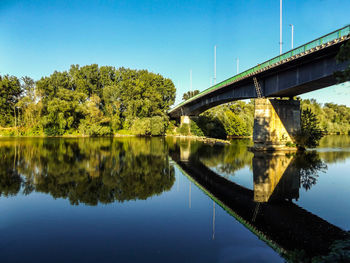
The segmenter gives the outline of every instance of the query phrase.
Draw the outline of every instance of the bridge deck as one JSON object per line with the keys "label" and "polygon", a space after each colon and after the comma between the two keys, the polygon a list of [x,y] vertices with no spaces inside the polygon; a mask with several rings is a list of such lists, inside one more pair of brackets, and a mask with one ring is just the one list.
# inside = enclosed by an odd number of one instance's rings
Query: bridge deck
{"label": "bridge deck", "polygon": [[325,49],[332,46],[340,43],[350,38],[350,25],[349,25],[342,28],[305,44],[287,52],[262,63],[241,73],[219,83],[201,92],[195,96],[179,104],[167,112],[170,114],[178,110],[182,107],[201,98],[202,97],[240,81],[262,72],[266,71],[292,61],[311,54],[320,50]]}

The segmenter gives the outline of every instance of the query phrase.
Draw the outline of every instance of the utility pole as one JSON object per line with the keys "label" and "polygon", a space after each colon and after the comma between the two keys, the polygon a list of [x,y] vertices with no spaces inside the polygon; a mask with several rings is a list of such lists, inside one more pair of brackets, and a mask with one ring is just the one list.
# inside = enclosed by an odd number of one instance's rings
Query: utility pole
{"label": "utility pole", "polygon": [[280,0],[280,54],[282,54],[282,0]]}
{"label": "utility pole", "polygon": [[190,71],[190,90],[192,93],[192,68]]}
{"label": "utility pole", "polygon": [[294,25],[292,24],[290,24],[291,28],[291,49],[293,49],[293,45],[294,31]]}
{"label": "utility pole", "polygon": [[236,58],[236,74],[240,73],[239,72],[239,58]]}
{"label": "utility pole", "polygon": [[216,83],[216,44],[214,47],[214,86]]}

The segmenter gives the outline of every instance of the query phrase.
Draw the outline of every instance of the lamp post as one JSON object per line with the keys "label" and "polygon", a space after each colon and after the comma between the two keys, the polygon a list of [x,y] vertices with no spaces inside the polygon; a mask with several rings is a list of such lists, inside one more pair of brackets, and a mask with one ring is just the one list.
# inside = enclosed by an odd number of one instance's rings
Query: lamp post
{"label": "lamp post", "polygon": [[190,92],[192,92],[192,68],[190,71]]}
{"label": "lamp post", "polygon": [[292,24],[290,24],[291,28],[291,49],[293,49],[293,45],[294,31],[294,25]]}
{"label": "lamp post", "polygon": [[216,83],[216,44],[214,47],[214,86]]}
{"label": "lamp post", "polygon": [[280,44],[279,42],[280,46],[280,54],[282,54],[282,0],[280,0]]}

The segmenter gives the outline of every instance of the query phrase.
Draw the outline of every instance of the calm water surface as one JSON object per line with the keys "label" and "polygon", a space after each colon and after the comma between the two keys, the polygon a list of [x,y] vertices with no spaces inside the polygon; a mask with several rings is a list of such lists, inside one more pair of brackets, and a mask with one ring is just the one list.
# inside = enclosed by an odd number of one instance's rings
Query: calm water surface
{"label": "calm water surface", "polygon": [[212,146],[193,141],[170,138],[132,138],[26,139],[0,138],[0,242],[1,262],[283,262],[294,252],[313,257],[324,253],[332,242],[342,237],[350,228],[350,206],[348,189],[350,185],[350,136],[330,136],[323,139],[318,150],[296,155],[261,155],[248,152],[249,140],[237,140],[226,146]]}

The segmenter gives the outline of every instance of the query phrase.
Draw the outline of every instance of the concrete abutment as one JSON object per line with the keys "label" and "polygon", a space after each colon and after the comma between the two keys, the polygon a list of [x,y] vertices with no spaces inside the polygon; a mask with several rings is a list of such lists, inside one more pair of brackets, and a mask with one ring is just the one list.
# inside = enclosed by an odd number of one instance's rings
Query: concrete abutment
{"label": "concrete abutment", "polygon": [[254,125],[253,136],[254,145],[250,150],[257,151],[270,151],[283,150],[292,151],[297,149],[294,147],[287,147],[286,145],[296,143],[296,134],[300,131],[301,125],[300,101],[296,100],[265,99],[264,99],[255,99]]}

